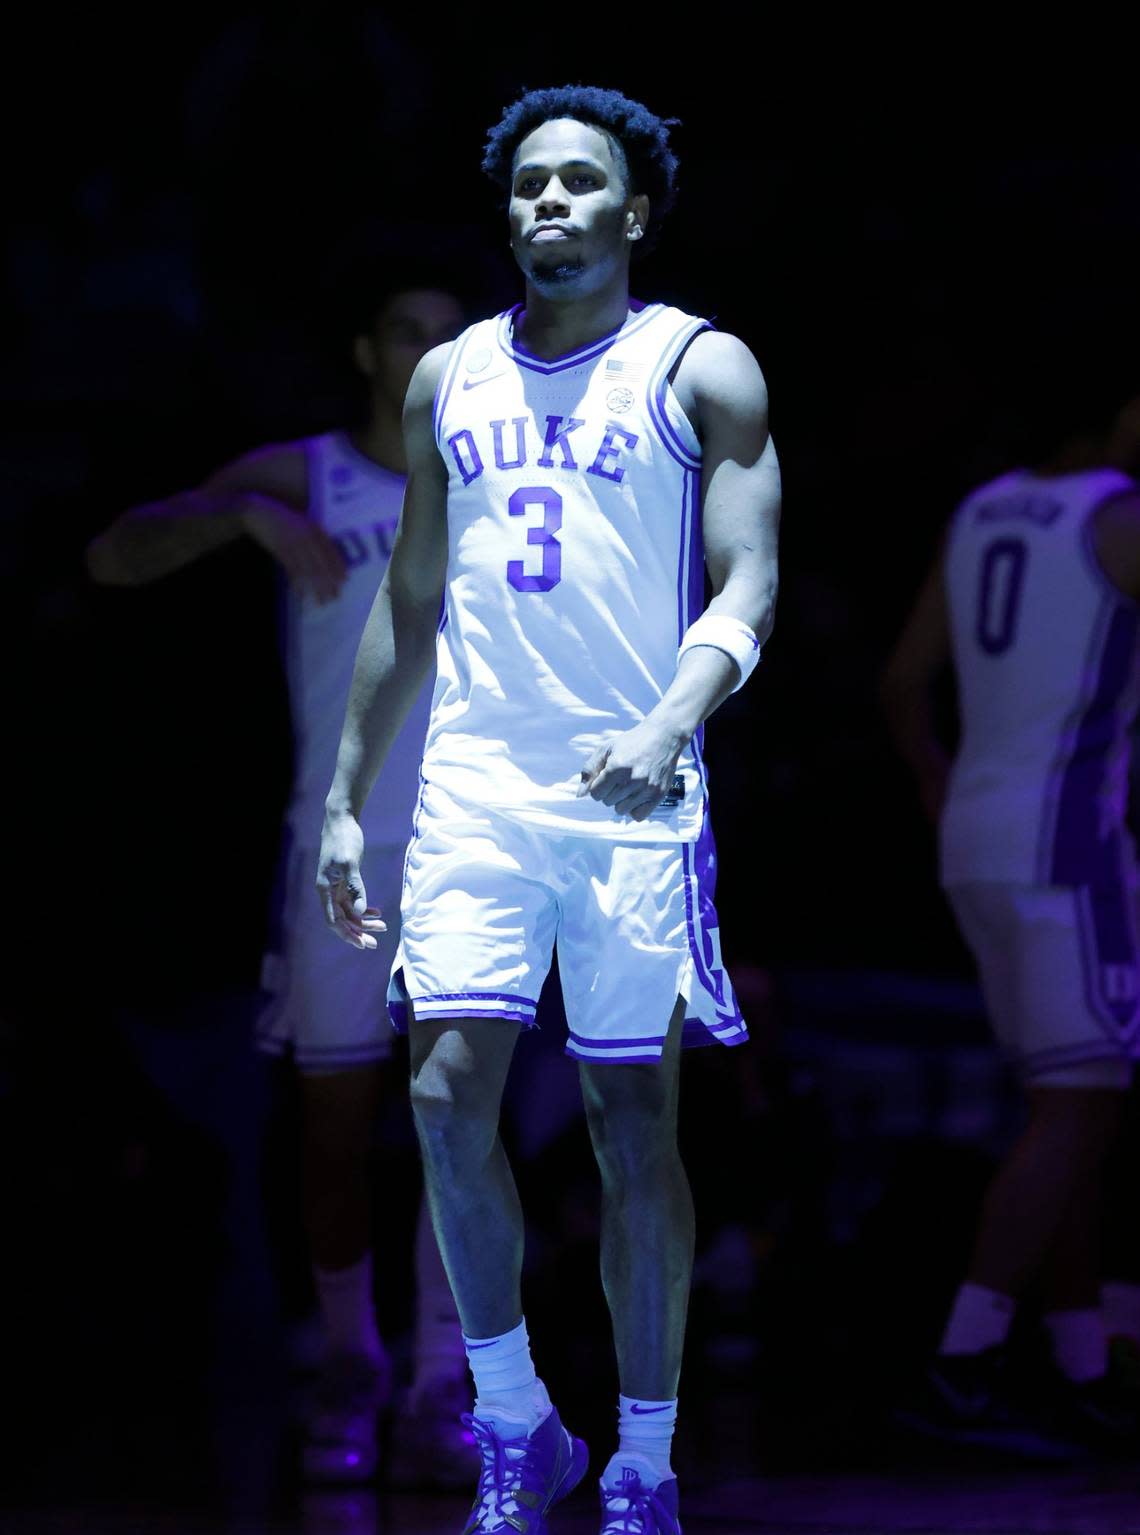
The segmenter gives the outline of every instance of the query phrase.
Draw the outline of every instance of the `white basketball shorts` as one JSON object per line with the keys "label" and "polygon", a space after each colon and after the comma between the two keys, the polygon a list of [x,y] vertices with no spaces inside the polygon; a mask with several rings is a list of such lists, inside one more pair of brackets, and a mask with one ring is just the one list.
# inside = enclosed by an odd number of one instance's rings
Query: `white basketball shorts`
{"label": "white basketball shorts", "polygon": [[425,785],[406,862],[400,945],[393,968],[389,997],[394,1025],[406,1029],[409,999],[416,1019],[493,1018],[530,1027],[556,942],[568,1030],[567,1055],[590,1061],[645,1062],[659,1060],[678,995],[687,1003],[683,1044],[742,1043],[748,1035],[721,957],[712,891],[716,860],[709,832],[696,844],[635,844],[600,837],[556,835],[457,799],[435,785]]}
{"label": "white basketball shorts", "polygon": [[1134,892],[1125,884],[1099,889],[1087,887],[1040,887],[988,882],[948,886],[947,893],[962,932],[977,961],[984,998],[999,1043],[1025,1078],[1042,1086],[1127,1087],[1134,1059],[1140,1051],[1140,969]]}
{"label": "white basketball shorts", "polygon": [[380,845],[366,848],[361,868],[368,904],[379,907],[388,926],[374,951],[353,950],[327,927],[314,884],[319,854],[316,848],[293,848],[287,854],[278,914],[280,934],[275,949],[264,957],[262,971],[263,1005],[256,1029],[258,1048],[275,1055],[290,1052],[302,1073],[325,1073],[370,1064],[391,1054],[393,1035],[386,1004],[388,980],[399,937],[399,906],[405,847]]}

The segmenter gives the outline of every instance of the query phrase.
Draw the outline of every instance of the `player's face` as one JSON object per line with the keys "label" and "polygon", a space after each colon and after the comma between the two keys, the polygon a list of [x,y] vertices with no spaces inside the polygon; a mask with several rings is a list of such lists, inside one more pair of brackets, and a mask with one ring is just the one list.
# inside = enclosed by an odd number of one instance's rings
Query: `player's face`
{"label": "player's face", "polygon": [[522,140],[516,152],[509,210],[512,251],[525,276],[546,295],[574,297],[600,288],[611,275],[623,269],[648,217],[648,199],[628,196],[626,170],[620,151],[601,130],[572,119],[554,119],[543,124]]}
{"label": "player's face", "polygon": [[402,403],[415,368],[426,353],[436,346],[454,338],[463,329],[464,317],[458,301],[450,294],[432,289],[406,291],[393,295],[381,309],[371,333],[358,339],[356,350],[358,364],[372,382],[374,388],[398,404]]}

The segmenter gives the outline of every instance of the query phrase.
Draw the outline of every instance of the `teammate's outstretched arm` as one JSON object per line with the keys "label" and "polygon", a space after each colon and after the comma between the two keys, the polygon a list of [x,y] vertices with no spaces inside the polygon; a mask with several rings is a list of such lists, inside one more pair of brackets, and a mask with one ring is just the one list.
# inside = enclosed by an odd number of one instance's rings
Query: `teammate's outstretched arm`
{"label": "teammate's outstretched arm", "polygon": [[103,585],[132,586],[152,582],[245,535],[253,539],[278,561],[297,592],[323,602],[336,596],[347,574],[344,559],[330,535],[308,516],[309,490],[305,451],[300,444],[269,445],[244,456],[214,473],[200,487],[128,509],[86,547],[86,565],[91,578]]}
{"label": "teammate's outstretched arm", "polygon": [[949,616],[945,588],[944,556],[940,553],[927,575],[898,640],[884,668],[880,686],[880,697],[887,725],[899,753],[915,775],[922,805],[931,820],[938,820],[945,796],[950,764],[948,753],[938,738],[934,724],[932,694],[934,683],[951,661]]}
{"label": "teammate's outstretched arm", "polygon": [[415,371],[405,401],[402,424],[409,471],[394,549],[358,647],[333,780],[327,799],[316,885],[329,926],[356,948],[376,948],[374,933],[383,930],[383,922],[366,912],[366,897],[360,870],[363,839],[358,820],[369,792],[432,663],[447,565],[447,473],[435,440],[432,419],[435,391],[452,344],[448,343],[425,355]]}
{"label": "teammate's outstretched arm", "polygon": [[703,536],[713,595],[705,614],[691,627],[673,682],[643,723],[610,743],[585,765],[580,789],[635,820],[644,821],[667,790],[680,753],[701,724],[743,680],[772,630],[778,583],[778,537],[781,491],[778,462],[768,427],[767,390],[759,367],[748,348],[737,337],[705,331],[692,342],[677,369],[673,388],[702,442]]}

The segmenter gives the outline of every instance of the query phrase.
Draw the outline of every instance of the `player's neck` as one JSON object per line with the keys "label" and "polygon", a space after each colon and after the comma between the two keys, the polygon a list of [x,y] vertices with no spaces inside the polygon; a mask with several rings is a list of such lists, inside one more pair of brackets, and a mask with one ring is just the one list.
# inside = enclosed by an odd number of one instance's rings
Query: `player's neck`
{"label": "player's neck", "polygon": [[384,468],[398,474],[407,474],[407,462],[399,415],[387,408],[386,402],[376,400],[364,425],[349,434],[351,443],[358,451]]}
{"label": "player's neck", "polygon": [[556,301],[544,296],[528,282],[524,310],[515,319],[515,340],[535,356],[548,360],[567,355],[620,328],[630,315],[628,285],[623,282],[620,287],[575,299]]}

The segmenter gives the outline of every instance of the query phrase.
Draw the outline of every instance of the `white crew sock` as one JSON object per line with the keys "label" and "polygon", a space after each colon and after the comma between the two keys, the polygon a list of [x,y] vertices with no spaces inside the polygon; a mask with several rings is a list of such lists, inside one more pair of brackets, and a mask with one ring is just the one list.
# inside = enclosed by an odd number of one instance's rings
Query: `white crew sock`
{"label": "white crew sock", "polygon": [[1103,1285],[1100,1292],[1102,1316],[1108,1337],[1123,1336],[1140,1343],[1140,1285],[1114,1281]]}
{"label": "white crew sock", "polygon": [[966,1354],[977,1353],[1004,1342],[1010,1330],[1016,1308],[1015,1299],[1000,1292],[966,1281],[957,1291],[938,1351],[942,1354]]}
{"label": "white crew sock", "polygon": [[1052,1341],[1055,1362],[1066,1377],[1075,1383],[1083,1383],[1103,1376],[1108,1368],[1107,1338],[1101,1312],[1094,1308],[1046,1312],[1042,1318]]}
{"label": "white crew sock", "polygon": [[372,1254],[367,1254],[355,1264],[343,1269],[327,1270],[313,1265],[314,1282],[323,1324],[326,1350],[329,1355],[344,1354],[364,1355],[378,1362],[386,1357],[376,1326],[372,1288]]}
{"label": "white crew sock", "polygon": [[462,1330],[431,1222],[427,1199],[425,1195],[421,1201],[416,1234],[416,1300],[412,1400],[421,1400],[440,1384],[465,1379],[466,1360]]}
{"label": "white crew sock", "polygon": [[463,1339],[476,1388],[475,1414],[481,1418],[491,1418],[506,1428],[516,1429],[522,1423],[528,1436],[550,1415],[551,1403],[544,1385],[537,1377],[530,1352],[528,1335],[524,1318],[516,1328],[505,1334],[483,1339],[468,1338],[465,1334]]}
{"label": "white crew sock", "polygon": [[619,1447],[603,1473],[602,1484],[609,1489],[618,1489],[631,1473],[636,1473],[646,1487],[651,1489],[674,1476],[670,1461],[670,1451],[677,1418],[677,1398],[665,1402],[619,1395]]}

